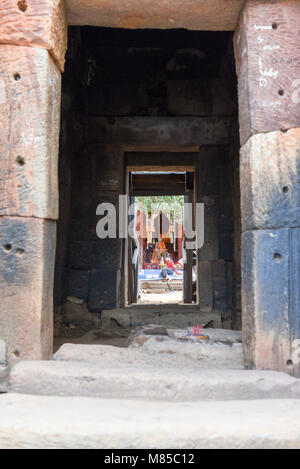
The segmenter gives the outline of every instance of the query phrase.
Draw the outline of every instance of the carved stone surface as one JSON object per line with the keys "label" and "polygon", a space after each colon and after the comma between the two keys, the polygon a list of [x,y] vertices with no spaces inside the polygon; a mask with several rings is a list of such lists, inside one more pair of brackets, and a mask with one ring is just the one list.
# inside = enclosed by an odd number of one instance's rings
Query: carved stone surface
{"label": "carved stone surface", "polygon": [[160,2],[155,2],[152,0],[127,0],[117,3],[112,0],[67,0],[68,14],[68,18],[69,24],[76,25],[90,25],[133,29],[138,28],[154,28],[158,29],[185,28],[195,30],[234,30],[238,19],[239,14],[245,0],[192,0],[188,2],[183,2],[180,0],[164,0]]}
{"label": "carved stone surface", "polygon": [[56,230],[56,225],[54,221],[42,220],[35,218],[9,217],[0,217],[0,263],[1,267],[0,276],[1,293],[0,312],[0,322],[1,338],[6,341],[8,348],[8,361],[10,365],[19,359],[49,359],[52,353],[53,331],[53,285]]}
{"label": "carved stone surface", "polygon": [[274,230],[255,230],[242,233],[242,279],[243,341],[245,349],[245,364],[250,368],[274,369],[288,372],[299,377],[300,367],[300,287],[300,256],[299,252],[300,238],[300,228],[285,228]]}
{"label": "carved stone surface", "polygon": [[235,34],[234,41],[238,81],[240,132],[242,146],[250,136],[256,133],[278,130],[283,130],[300,126],[300,25],[299,21],[300,13],[300,5],[299,1],[272,0],[267,2],[260,0],[251,0],[247,3],[240,20],[239,26]]}
{"label": "carved stone surface", "polygon": [[62,71],[64,69],[65,55],[67,47],[67,30],[66,9],[64,0],[2,0],[0,6],[0,44],[14,44],[20,46],[29,46],[47,49],[51,54]]}
{"label": "carved stone surface", "polygon": [[0,45],[0,125],[1,129],[0,138],[0,215],[13,215],[54,219],[58,219],[58,181],[57,175],[59,127],[61,74],[46,49],[4,45]]}
{"label": "carved stone surface", "polygon": [[240,167],[241,185],[242,231],[255,229],[274,228],[300,226],[300,127],[284,133],[280,131],[255,135],[251,137],[241,150]]}

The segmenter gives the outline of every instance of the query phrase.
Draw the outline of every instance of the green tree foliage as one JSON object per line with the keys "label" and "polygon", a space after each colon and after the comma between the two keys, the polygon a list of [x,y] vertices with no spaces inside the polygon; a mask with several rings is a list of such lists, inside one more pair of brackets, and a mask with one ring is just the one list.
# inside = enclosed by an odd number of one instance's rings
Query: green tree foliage
{"label": "green tree foliage", "polygon": [[184,196],[173,196],[139,196],[135,197],[135,203],[137,204],[137,208],[146,214],[156,214],[160,211],[167,215],[170,214],[170,221],[173,221],[175,216],[178,222],[182,222],[184,201]]}

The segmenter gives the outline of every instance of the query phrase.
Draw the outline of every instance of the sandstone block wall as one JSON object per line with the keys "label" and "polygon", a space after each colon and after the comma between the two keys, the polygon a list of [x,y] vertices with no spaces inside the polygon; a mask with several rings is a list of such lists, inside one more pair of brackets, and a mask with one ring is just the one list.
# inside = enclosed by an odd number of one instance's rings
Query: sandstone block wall
{"label": "sandstone block wall", "polygon": [[60,102],[61,78],[67,41],[67,28],[64,2],[59,0],[19,1],[4,0],[0,6],[0,102],[1,110],[0,155],[1,159],[0,178],[0,275],[1,295],[0,318],[0,338],[8,344],[8,365],[20,359],[47,359],[52,355],[53,332],[53,285],[56,238],[56,220],[58,216],[58,147],[60,123]]}
{"label": "sandstone block wall", "polygon": [[300,4],[296,1],[287,2],[279,0],[268,2],[250,0],[246,4],[234,38],[239,94],[241,152],[240,152],[242,236],[242,291],[243,331],[246,366],[251,367],[276,369],[299,375],[300,353],[299,348],[300,338],[299,319],[300,315],[299,288],[300,269],[299,260],[299,225],[300,203],[299,180],[300,176],[299,143],[300,108],[299,103],[299,42],[300,26],[299,22]]}

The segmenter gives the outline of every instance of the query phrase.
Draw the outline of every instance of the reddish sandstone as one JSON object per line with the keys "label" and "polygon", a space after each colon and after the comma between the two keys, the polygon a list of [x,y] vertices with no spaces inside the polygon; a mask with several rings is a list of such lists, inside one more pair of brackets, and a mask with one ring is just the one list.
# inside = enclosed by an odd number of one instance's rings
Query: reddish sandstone
{"label": "reddish sandstone", "polygon": [[284,130],[300,126],[300,21],[300,2],[293,0],[279,0],[267,2],[260,0],[251,0],[247,3],[240,20],[239,26],[234,37],[234,41],[238,82],[240,133],[241,144],[243,145],[252,134],[277,130]]}
{"label": "reddish sandstone", "polygon": [[67,32],[66,9],[64,0],[2,0],[0,4],[0,44],[9,44],[13,45],[38,47],[48,49],[61,70],[64,68],[65,56],[67,45]]}
{"label": "reddish sandstone", "polygon": [[1,160],[0,173],[0,215],[12,215],[36,217],[51,219],[58,219],[58,147],[60,120],[60,100],[61,74],[46,49],[0,45],[0,104],[1,108],[0,119],[0,156]]}

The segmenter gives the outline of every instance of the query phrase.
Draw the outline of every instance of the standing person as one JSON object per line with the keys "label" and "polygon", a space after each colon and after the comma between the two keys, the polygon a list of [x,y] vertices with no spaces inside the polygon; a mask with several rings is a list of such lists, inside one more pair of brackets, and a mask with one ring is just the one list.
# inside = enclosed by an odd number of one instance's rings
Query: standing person
{"label": "standing person", "polygon": [[176,276],[177,274],[178,276],[178,272],[176,267],[170,255],[168,254],[164,257],[165,261],[166,267],[162,268],[161,270],[161,274],[163,278],[165,278],[169,275],[173,275],[175,271]]}

